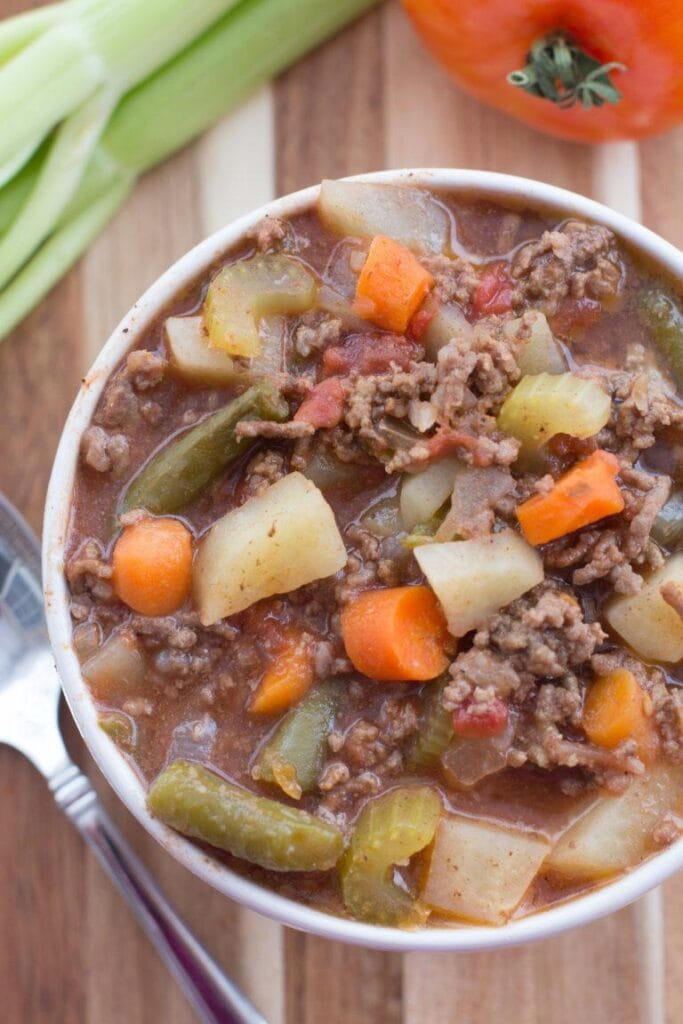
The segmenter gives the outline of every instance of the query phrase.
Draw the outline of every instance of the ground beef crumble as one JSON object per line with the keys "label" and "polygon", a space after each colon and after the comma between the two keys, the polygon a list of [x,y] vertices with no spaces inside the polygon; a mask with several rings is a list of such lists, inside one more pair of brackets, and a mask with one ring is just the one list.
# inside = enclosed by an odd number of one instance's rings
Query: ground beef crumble
{"label": "ground beef crumble", "polygon": [[570,220],[557,229],[544,232],[540,238],[521,247],[512,259],[511,274],[517,285],[512,299],[516,305],[532,304],[550,316],[557,312],[562,301],[565,297],[603,299],[618,292],[622,276],[622,269],[615,238],[611,231],[601,226]]}

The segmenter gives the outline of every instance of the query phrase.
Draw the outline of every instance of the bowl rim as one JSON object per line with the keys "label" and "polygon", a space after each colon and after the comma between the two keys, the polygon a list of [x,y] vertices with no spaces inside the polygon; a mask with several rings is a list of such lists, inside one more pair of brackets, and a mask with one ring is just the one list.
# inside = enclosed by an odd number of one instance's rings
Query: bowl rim
{"label": "bowl rim", "polygon": [[[320,190],[319,184],[274,200],[224,226],[183,255],[146,290],[113,331],[83,381],[67,419],[57,448],[46,499],[43,535],[43,580],[48,632],[66,698],[82,737],[105,778],[134,817],[179,862],[222,894],[285,925],[326,938],[383,950],[449,952],[501,948],[544,938],[587,923],[626,906],[683,867],[683,838],[628,873],[585,894],[498,927],[458,924],[414,930],[378,926],[339,917],[293,901],[239,875],[187,839],[157,821],[146,811],[143,783],[109,737],[98,727],[95,708],[72,645],[72,630],[64,568],[64,549],[70,518],[71,496],[81,438],[112,369],[148,326],[181,290],[206,270],[265,216],[288,217],[312,205]],[[528,178],[471,169],[422,168],[390,170],[352,176],[350,180],[401,184],[474,193],[533,206],[556,208],[558,212],[587,219],[612,229],[625,242],[683,283],[683,252],[623,214],[582,195]]]}

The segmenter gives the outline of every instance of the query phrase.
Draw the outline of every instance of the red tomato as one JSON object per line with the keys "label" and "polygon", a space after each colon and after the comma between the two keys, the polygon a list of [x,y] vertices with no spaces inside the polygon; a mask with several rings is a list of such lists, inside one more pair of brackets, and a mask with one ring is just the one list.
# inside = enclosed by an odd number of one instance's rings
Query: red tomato
{"label": "red tomato", "polygon": [[[666,131],[683,121],[683,21],[679,0],[500,0],[402,0],[406,10],[427,46],[458,83],[472,95],[545,132],[580,141],[601,142],[612,139],[637,138]],[[568,80],[578,83],[571,87],[561,85],[560,69]],[[523,69],[524,76],[514,75],[512,84],[508,76]],[[568,61],[572,76],[563,71]]]}
{"label": "red tomato", "polygon": [[305,398],[294,416],[294,421],[310,423],[314,428],[332,428],[338,425],[342,420],[345,396],[343,384],[338,377],[331,377],[316,385]]}
{"label": "red tomato", "polygon": [[480,713],[474,713],[470,704],[465,704],[453,712],[453,730],[456,736],[463,738],[485,739],[500,735],[505,729],[508,719],[508,706],[502,701],[496,698]]}
{"label": "red tomato", "polygon": [[481,276],[472,301],[474,312],[479,316],[509,312],[512,306],[512,283],[504,263],[495,263],[485,269]]}
{"label": "red tomato", "polygon": [[387,372],[393,362],[405,371],[414,360],[421,355],[422,350],[418,345],[402,336],[391,334],[381,334],[365,335],[357,334],[350,337],[341,345],[329,348],[323,353],[322,363],[323,375],[328,376],[334,374],[344,375],[355,369],[362,375],[379,374]]}

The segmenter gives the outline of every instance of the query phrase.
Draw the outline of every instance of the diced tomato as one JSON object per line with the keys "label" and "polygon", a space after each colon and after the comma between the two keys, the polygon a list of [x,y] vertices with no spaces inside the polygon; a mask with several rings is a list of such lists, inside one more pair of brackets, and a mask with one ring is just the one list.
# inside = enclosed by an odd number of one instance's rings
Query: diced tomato
{"label": "diced tomato", "polygon": [[432,308],[422,308],[417,311],[412,318],[409,325],[409,332],[414,339],[420,341],[437,312],[437,308],[435,304]]}
{"label": "diced tomato", "polygon": [[453,730],[456,736],[463,738],[484,739],[498,736],[505,730],[508,719],[508,706],[502,701],[496,698],[484,709],[474,712],[471,703],[467,703],[453,712]]}
{"label": "diced tomato", "polygon": [[569,298],[563,299],[557,312],[549,321],[553,333],[563,338],[572,338],[582,333],[599,320],[604,312],[602,304],[594,299],[584,297],[579,299]]}
{"label": "diced tomato", "polygon": [[509,312],[512,307],[512,295],[513,285],[504,263],[496,263],[487,267],[482,274],[472,300],[473,310],[477,316]]}
{"label": "diced tomato", "polygon": [[309,423],[315,428],[332,428],[338,425],[342,420],[345,396],[343,384],[338,377],[330,377],[315,386],[305,398],[294,416],[294,421]]}
{"label": "diced tomato", "polygon": [[326,349],[322,358],[322,372],[325,377],[333,374],[344,375],[355,369],[362,375],[379,374],[388,371],[393,362],[403,370],[408,369],[410,363],[420,357],[422,350],[416,343],[402,336],[390,334],[378,334],[366,335],[356,334],[347,338],[343,344]]}

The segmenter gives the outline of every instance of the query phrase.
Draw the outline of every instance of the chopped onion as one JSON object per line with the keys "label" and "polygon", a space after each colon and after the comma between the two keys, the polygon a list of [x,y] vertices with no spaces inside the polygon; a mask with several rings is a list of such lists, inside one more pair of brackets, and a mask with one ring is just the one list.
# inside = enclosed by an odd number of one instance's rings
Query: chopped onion
{"label": "chopped onion", "polygon": [[511,747],[514,733],[514,725],[513,716],[509,714],[506,728],[500,735],[481,739],[473,738],[454,738],[441,758],[443,772],[447,781],[456,788],[468,788],[475,785],[482,779],[501,770],[506,766],[508,753]]}

